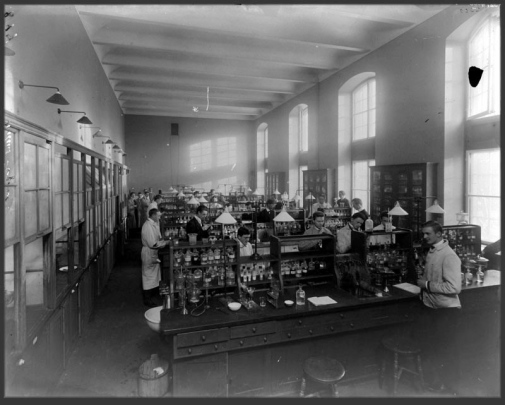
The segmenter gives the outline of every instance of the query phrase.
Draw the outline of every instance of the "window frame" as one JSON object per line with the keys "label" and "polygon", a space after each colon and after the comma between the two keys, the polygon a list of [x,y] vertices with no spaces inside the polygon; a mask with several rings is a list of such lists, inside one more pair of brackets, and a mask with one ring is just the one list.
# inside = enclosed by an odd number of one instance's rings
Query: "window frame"
{"label": "window frame", "polygon": [[[362,191],[366,192],[367,196],[366,201],[363,201],[363,207],[368,210],[370,210],[371,187],[370,168],[376,165],[375,159],[362,159],[358,160],[351,160],[351,194],[352,198],[360,198],[355,195],[355,191]],[[355,172],[354,165],[359,162],[367,162],[367,171],[366,169],[367,177],[367,189],[365,190],[355,188]]]}
{"label": "window frame", "polygon": [[[351,113],[350,117],[351,123],[351,138],[352,142],[359,141],[365,139],[374,138],[376,134],[376,78],[375,76],[366,79],[357,85],[350,93],[351,98],[350,102],[351,106]],[[367,103],[366,114],[367,119],[366,128],[366,137],[357,139],[356,137],[355,120],[355,99],[356,93],[364,87],[366,85],[366,105]],[[374,87],[373,95],[371,98],[370,92],[371,94],[370,86],[373,81]],[[373,132],[372,130],[372,117],[373,119]],[[371,105],[373,99],[373,107]],[[372,131],[374,135],[371,135]]]}

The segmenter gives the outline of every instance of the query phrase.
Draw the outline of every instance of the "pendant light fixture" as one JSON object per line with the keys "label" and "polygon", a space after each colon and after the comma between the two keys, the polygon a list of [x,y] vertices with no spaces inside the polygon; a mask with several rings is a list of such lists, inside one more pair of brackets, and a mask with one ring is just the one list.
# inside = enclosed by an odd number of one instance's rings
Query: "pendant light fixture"
{"label": "pendant light fixture", "polygon": [[388,211],[388,215],[404,216],[409,215],[400,205],[398,201],[397,201],[394,208],[392,210]]}
{"label": "pendant light fixture", "polygon": [[82,113],[85,115],[78,120],[76,121],[79,123],[90,125],[93,123],[86,117],[86,113],[81,111],[67,111],[59,109],[58,110],[58,114],[65,113]]}
{"label": "pendant light fixture", "polygon": [[59,90],[59,88],[52,86],[45,86],[39,85],[25,84],[21,79],[18,83],[20,89],[22,89],[25,87],[35,87],[46,88],[57,89],[56,93],[49,97],[46,101],[53,104],[62,105],[69,105],[69,103],[61,94]]}
{"label": "pendant light fixture", "polygon": [[185,197],[185,195],[182,190],[181,188],[181,190],[178,194],[177,196],[180,197]]}
{"label": "pendant light fixture", "polygon": [[442,207],[438,204],[438,200],[436,199],[435,198],[433,205],[427,208],[425,211],[429,213],[436,214],[444,214],[445,212]]}
{"label": "pendant light fixture", "polygon": [[228,207],[225,207],[225,208],[222,214],[214,220],[214,222],[225,225],[226,224],[236,224],[237,221],[233,217],[228,211]]}
{"label": "pendant light fixture", "polygon": [[293,217],[288,214],[284,205],[283,206],[281,212],[275,217],[273,219],[274,222],[291,222],[295,221]]}

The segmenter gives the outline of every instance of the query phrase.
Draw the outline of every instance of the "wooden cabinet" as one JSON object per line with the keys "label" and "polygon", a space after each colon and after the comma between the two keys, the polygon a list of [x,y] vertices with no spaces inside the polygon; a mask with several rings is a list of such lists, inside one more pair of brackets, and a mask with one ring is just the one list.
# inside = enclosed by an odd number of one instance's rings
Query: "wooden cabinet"
{"label": "wooden cabinet", "polygon": [[[322,194],[326,194],[326,200],[331,206],[335,193],[335,169],[318,169],[314,170],[303,170],[303,207],[310,213],[310,208],[313,203],[317,202],[318,195]],[[311,192],[315,199],[313,200],[306,200],[306,198]]]}
{"label": "wooden cabinet", "polygon": [[392,209],[398,200],[400,206],[409,214],[405,216],[393,216],[394,226],[413,230],[416,235],[420,230],[420,225],[432,217],[425,212],[426,208],[433,204],[437,191],[437,163],[420,163],[414,164],[379,166],[370,167],[371,191],[371,201],[370,214],[376,226],[380,223],[380,212]]}

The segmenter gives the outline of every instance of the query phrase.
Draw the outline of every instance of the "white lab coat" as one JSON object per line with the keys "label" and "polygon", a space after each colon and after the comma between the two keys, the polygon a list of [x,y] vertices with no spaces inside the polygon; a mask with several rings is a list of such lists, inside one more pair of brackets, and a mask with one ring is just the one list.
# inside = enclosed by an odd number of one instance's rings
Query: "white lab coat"
{"label": "white lab coat", "polygon": [[160,264],[158,260],[158,250],[154,247],[160,244],[159,243],[161,236],[159,224],[154,221],[149,217],[142,227],[141,238],[143,247],[141,252],[142,268],[142,284],[145,291],[159,286],[159,282],[161,279]]}

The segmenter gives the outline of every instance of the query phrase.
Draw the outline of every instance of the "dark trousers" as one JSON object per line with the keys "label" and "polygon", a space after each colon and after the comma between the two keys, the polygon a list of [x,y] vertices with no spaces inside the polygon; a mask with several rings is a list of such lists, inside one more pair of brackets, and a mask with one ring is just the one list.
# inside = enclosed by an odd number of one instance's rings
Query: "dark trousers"
{"label": "dark trousers", "polygon": [[458,340],[458,335],[461,313],[461,309],[455,308],[444,308],[434,309],[427,307],[421,302],[421,306],[420,316],[413,325],[412,336],[418,343],[422,351],[425,378],[427,383],[435,385],[442,383],[453,388],[459,383],[461,371],[460,370],[460,346]]}

